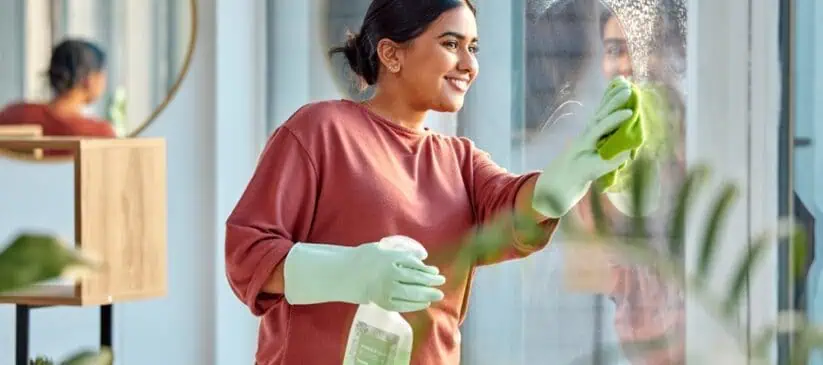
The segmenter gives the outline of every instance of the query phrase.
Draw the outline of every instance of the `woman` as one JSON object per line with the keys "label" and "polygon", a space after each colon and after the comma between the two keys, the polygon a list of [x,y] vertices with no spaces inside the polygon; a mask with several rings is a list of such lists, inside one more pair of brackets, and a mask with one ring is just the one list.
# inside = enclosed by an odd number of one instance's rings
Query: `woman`
{"label": "woman", "polygon": [[[514,210],[528,214],[546,231],[540,247],[524,246],[513,234],[504,253],[475,261],[473,267],[526,256],[546,245],[558,222],[587,191],[590,181],[614,169],[629,158],[628,152],[604,162],[594,150],[596,140],[628,119],[633,112],[620,109],[632,93],[626,81],[608,94],[588,130],[542,172],[514,175],[501,168],[467,139],[436,134],[422,126],[427,111],[458,112],[464,103],[464,97],[478,73],[475,5],[465,0],[374,0],[368,7],[360,32],[331,52],[344,54],[353,71],[367,84],[375,87],[374,97],[362,103],[345,100],[323,101],[302,106],[271,136],[251,180],[228,219],[226,229],[226,263],[228,280],[234,292],[257,316],[262,316],[256,359],[259,365],[302,364],[341,364],[352,319],[358,304],[377,303],[387,310],[399,312],[411,323],[422,323],[416,330],[412,364],[459,364],[460,343],[459,326],[465,314],[472,274],[454,266],[456,244],[477,225]],[[392,235],[404,235],[421,243],[430,254],[427,264],[410,253],[382,249],[375,242]],[[553,205],[535,204],[533,197],[554,196]],[[446,281],[453,290],[437,288]]]}
{"label": "woman", "polygon": [[0,125],[38,125],[42,127],[43,135],[50,136],[116,137],[113,127],[107,122],[84,116],[83,109],[88,105],[97,101],[106,88],[105,54],[97,45],[81,40],[65,40],[55,47],[52,54],[48,71],[48,78],[55,97],[47,104],[20,102],[9,105],[0,112]]}

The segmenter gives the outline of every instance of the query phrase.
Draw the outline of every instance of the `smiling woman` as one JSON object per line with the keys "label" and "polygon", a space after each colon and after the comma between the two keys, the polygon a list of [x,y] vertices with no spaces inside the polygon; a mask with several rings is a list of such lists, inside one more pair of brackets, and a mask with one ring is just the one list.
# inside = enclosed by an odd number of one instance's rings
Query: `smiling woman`
{"label": "smiling woman", "polygon": [[[288,363],[329,364],[369,355],[366,346],[387,356],[408,354],[412,364],[460,364],[460,325],[466,314],[466,301],[475,268],[528,256],[546,246],[560,219],[579,200],[592,178],[614,170],[628,158],[628,150],[608,162],[596,154],[594,142],[626,121],[633,113],[620,109],[632,94],[627,82],[617,79],[588,130],[545,170],[519,174],[509,173],[469,139],[439,134],[424,126],[425,115],[432,111],[455,113],[463,107],[465,96],[478,75],[476,10],[471,0],[373,0],[366,11],[359,31],[349,36],[342,46],[332,48],[332,54],[343,53],[351,71],[372,89],[372,96],[363,101],[337,100],[314,101],[300,106],[271,136],[250,182],[228,220],[226,230],[226,264],[229,281],[235,293],[254,314],[263,316],[256,361],[266,365]],[[507,224],[498,236],[500,250],[478,255],[466,239],[477,226],[514,213],[534,223],[536,239],[527,239]],[[357,320],[358,306],[374,303],[387,311],[400,312],[414,332],[414,349],[408,331],[387,332]],[[422,254],[385,248],[383,244],[399,237],[423,248]],[[549,207],[538,203],[543,195],[557,198],[558,204]],[[350,330],[369,342],[347,341]],[[306,337],[321,340],[306,343]]]}
{"label": "smiling woman", "polygon": [[[399,6],[410,7],[402,1],[374,1],[367,12],[374,15],[361,26],[360,34],[350,34],[344,46],[332,48],[331,54],[343,53],[352,71],[367,87],[375,87],[379,78],[383,81],[370,99],[369,104],[372,109],[390,101],[384,99],[388,95],[408,99],[414,107],[441,112],[455,112],[462,107],[464,95],[477,74],[478,67],[475,55],[478,49],[477,30],[474,15],[475,9],[472,3],[459,0],[437,2],[436,6],[422,4],[420,8],[430,7],[431,12],[415,12],[413,8],[397,11]],[[444,9],[456,9],[439,16]]]}

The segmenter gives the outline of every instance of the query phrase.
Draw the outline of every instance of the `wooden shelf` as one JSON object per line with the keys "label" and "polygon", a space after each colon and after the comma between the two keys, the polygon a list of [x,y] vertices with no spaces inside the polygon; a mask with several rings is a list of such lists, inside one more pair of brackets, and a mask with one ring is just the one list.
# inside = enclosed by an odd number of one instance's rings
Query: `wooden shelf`
{"label": "wooden shelf", "polygon": [[[43,136],[43,130],[41,125],[27,125],[0,125],[0,138],[6,139],[9,138],[13,139],[26,138],[37,138]],[[40,149],[32,149],[24,153],[20,151],[10,151],[13,153],[22,154],[28,157],[39,160],[43,158],[43,151]]]}
{"label": "wooden shelf", "polygon": [[30,125],[0,125],[0,137],[12,138],[27,137],[37,137],[43,135],[43,131],[41,126],[37,125]]}
{"label": "wooden shelf", "polygon": [[74,282],[41,285],[29,290],[0,296],[0,303],[36,305],[62,305],[81,306],[102,305],[164,296],[167,292],[167,214],[166,148],[164,139],[148,138],[120,139],[88,139],[69,137],[49,137],[30,139],[13,139],[0,137],[0,149],[27,150],[66,150],[72,152],[74,169],[75,245],[83,254],[103,262],[103,268]]}

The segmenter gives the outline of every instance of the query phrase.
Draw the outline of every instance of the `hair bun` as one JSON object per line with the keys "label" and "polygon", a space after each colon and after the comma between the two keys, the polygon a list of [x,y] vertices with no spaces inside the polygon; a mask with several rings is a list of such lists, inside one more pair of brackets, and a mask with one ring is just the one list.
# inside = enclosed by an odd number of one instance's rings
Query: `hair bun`
{"label": "hair bun", "polygon": [[375,84],[377,77],[377,70],[372,59],[372,52],[370,50],[370,45],[364,39],[361,34],[353,33],[348,33],[346,42],[340,49],[344,55],[353,72],[359,76],[369,85]]}
{"label": "hair bun", "polygon": [[71,71],[64,68],[53,67],[48,70],[48,78],[51,85],[55,90],[61,93],[69,89],[74,85],[75,81],[72,75]]}

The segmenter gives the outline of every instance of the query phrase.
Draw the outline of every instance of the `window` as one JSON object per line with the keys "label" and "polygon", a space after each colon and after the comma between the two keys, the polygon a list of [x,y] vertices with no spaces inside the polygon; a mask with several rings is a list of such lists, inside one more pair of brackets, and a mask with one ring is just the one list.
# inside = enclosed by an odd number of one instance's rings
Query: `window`
{"label": "window", "polygon": [[[673,111],[667,125],[675,135],[681,135],[685,108],[685,4],[681,2],[662,2],[656,7],[640,2],[581,0],[545,1],[480,2],[478,18],[483,50],[479,56],[482,72],[460,116],[459,131],[492,153],[496,161],[514,171],[522,172],[544,168],[583,128],[599,103],[609,78],[620,75],[654,83],[667,89]],[[580,257],[581,253],[569,249],[561,233],[548,248],[521,261],[479,269],[468,316],[463,331],[463,355],[466,364],[506,363],[513,364],[542,363],[549,359],[558,364],[568,364],[625,342],[640,340],[637,336],[684,331],[682,294],[656,278],[652,268],[632,267],[632,278],[658,287],[645,293],[634,286],[633,300],[611,297],[609,288],[584,288],[571,277],[586,265],[600,265],[600,271],[612,276],[607,260],[595,262]],[[668,178],[675,182],[682,178],[676,167],[684,164],[682,148],[677,148],[679,161],[672,157]],[[650,316],[653,312],[665,312],[656,323],[630,320],[632,316]],[[651,219],[660,231],[664,228],[667,215]],[[672,361],[679,356],[673,343],[664,356]],[[669,184],[668,192],[672,195],[679,184]],[[623,355],[617,355],[617,363],[629,361]],[[654,302],[654,297],[665,297],[665,302]]]}

